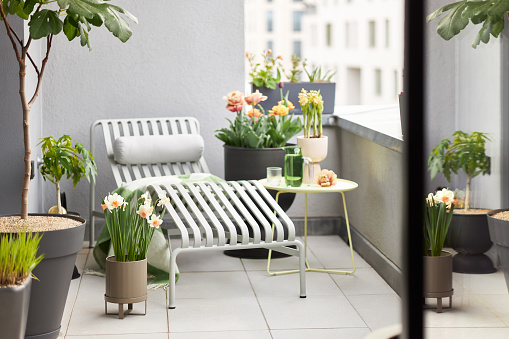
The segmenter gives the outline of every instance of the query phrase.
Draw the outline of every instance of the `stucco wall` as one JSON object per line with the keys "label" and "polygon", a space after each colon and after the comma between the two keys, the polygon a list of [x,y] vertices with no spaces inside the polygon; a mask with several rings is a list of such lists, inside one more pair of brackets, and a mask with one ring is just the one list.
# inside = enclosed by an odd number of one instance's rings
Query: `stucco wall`
{"label": "stucco wall", "polygon": [[[223,176],[223,143],[214,137],[214,131],[227,125],[226,117],[232,117],[232,113],[228,112],[222,99],[227,92],[244,88],[244,50],[243,1],[233,0],[147,1],[126,0],[118,3],[139,18],[139,25],[131,25],[134,33],[129,41],[123,45],[106,30],[94,28],[90,34],[92,51],[81,47],[78,41],[67,42],[65,36],[59,36],[54,42],[54,52],[48,68],[44,94],[44,135],[60,136],[69,133],[75,140],[89,146],[89,128],[94,121],[102,118],[135,117],[190,116],[198,118],[205,141],[205,157],[212,173]],[[73,191],[71,182],[65,182],[62,189],[66,192],[68,208],[87,217],[89,191],[88,184],[84,179]],[[104,154],[98,151],[95,156],[98,166],[98,198],[115,189],[115,183]],[[44,201],[46,209],[54,204],[54,188],[46,184]]]}

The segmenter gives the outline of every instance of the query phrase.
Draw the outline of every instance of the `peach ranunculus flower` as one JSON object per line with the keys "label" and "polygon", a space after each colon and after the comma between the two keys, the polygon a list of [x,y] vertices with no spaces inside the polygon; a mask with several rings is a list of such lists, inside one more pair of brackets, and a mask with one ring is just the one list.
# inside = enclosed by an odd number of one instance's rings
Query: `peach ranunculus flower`
{"label": "peach ranunculus flower", "polygon": [[267,99],[267,96],[263,96],[262,93],[259,92],[259,90],[255,90],[257,91],[248,96],[245,96],[244,101],[249,105],[257,105],[259,102],[264,101]]}
{"label": "peach ranunculus flower", "polygon": [[228,93],[228,95],[222,98],[227,101],[227,105],[226,108],[232,112],[234,112],[241,111],[243,106],[246,104],[243,93],[239,91],[235,91]]}
{"label": "peach ranunculus flower", "polygon": [[316,178],[315,183],[323,187],[330,187],[336,185],[337,181],[337,176],[333,171],[325,169],[324,169],[319,173],[317,174]]}
{"label": "peach ranunculus flower", "polygon": [[251,109],[246,113],[247,117],[252,118],[260,118],[258,117],[263,116],[263,114],[259,109]]}
{"label": "peach ranunculus flower", "polygon": [[269,115],[272,116],[274,115],[283,116],[287,115],[289,112],[289,108],[282,104],[280,104],[278,105],[273,107],[271,111],[269,111]]}
{"label": "peach ranunculus flower", "polygon": [[[287,100],[286,103],[287,108],[288,106],[289,111],[294,109],[295,107],[291,101]],[[285,105],[284,102],[285,101],[280,101],[279,100],[278,105]]]}

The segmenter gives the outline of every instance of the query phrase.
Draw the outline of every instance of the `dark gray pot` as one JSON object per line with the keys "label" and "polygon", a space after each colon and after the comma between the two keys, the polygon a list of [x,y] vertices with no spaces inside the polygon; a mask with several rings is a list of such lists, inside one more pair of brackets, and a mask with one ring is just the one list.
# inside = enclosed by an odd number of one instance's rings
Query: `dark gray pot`
{"label": "dark gray pot", "polygon": [[22,286],[6,287],[0,288],[0,332],[2,338],[19,339],[24,339],[29,307],[31,286],[32,280],[30,276]]}
{"label": "dark gray pot", "polygon": [[[225,180],[257,180],[266,178],[267,171],[267,167],[281,167],[284,174],[284,152],[282,148],[251,148],[235,147],[224,145]],[[261,248],[260,249],[238,250],[231,250],[225,251],[225,254],[235,257],[257,259],[267,259],[268,254],[268,250]],[[292,204],[295,198],[295,193],[285,193],[279,195],[278,203],[284,211],[287,211]],[[273,252],[272,257],[276,258],[288,256],[279,252]],[[275,198],[277,192],[273,190],[268,190],[271,195]],[[262,232],[262,239],[266,238]]]}
{"label": "dark gray pot", "polygon": [[[77,220],[83,224],[76,227],[62,230],[43,232],[38,254],[44,253],[44,258],[32,272],[40,281],[33,280],[32,286],[29,311],[25,338],[36,339],[54,339],[58,337],[60,331],[61,323],[74,266],[76,261],[77,253],[82,249],[85,229],[85,220],[79,217],[68,215],[58,215],[52,214],[51,216]],[[46,214],[30,214],[34,215],[48,215]]]}
{"label": "dark gray pot", "polygon": [[[287,91],[289,91],[288,100],[294,104],[295,108],[291,113],[302,114],[302,111],[299,104],[298,95],[304,87],[305,91],[315,90],[320,90],[320,93],[324,102],[324,109],[323,114],[330,114],[334,113],[335,100],[336,84],[334,83],[302,82],[296,83],[284,82],[283,95],[286,95]],[[279,87],[275,89],[270,89],[263,87],[257,87],[252,84],[252,90],[254,93],[257,89],[264,95],[268,97],[267,100],[260,102],[261,105],[267,113],[274,106],[276,106],[281,99],[281,93]]]}
{"label": "dark gray pot", "polygon": [[458,273],[479,274],[487,274],[497,272],[490,258],[484,254],[487,251],[492,247],[493,243],[490,238],[490,234],[486,214],[474,215],[470,215],[454,214],[452,219],[447,238],[447,242],[454,250],[458,252],[453,258],[453,271]]}
{"label": "dark gray pot", "polygon": [[488,221],[490,236],[491,239],[496,246],[497,254],[500,264],[500,266],[503,270],[508,290],[509,290],[509,221],[502,220],[491,217],[496,213],[509,210],[509,209],[499,209],[490,211],[487,215],[488,217]]}
{"label": "dark gray pot", "polygon": [[453,261],[451,253],[446,251],[442,251],[441,256],[423,256],[423,271],[424,277],[423,294],[425,298],[437,298],[437,312],[442,313],[442,298],[448,297],[451,298],[454,293],[452,283],[452,271]]}

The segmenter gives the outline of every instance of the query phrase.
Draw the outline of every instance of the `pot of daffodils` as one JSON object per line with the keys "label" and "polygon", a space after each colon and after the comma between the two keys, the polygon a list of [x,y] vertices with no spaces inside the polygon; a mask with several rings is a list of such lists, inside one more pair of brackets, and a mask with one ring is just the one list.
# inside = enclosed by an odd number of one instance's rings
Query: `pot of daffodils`
{"label": "pot of daffodils", "polygon": [[445,239],[453,217],[454,205],[454,193],[446,188],[429,194],[425,201],[425,209],[423,233],[423,265],[424,287],[424,298],[437,298],[437,312],[442,313],[442,298],[449,297],[449,308],[452,304],[452,297],[453,293],[452,280],[452,253],[443,250]]}
{"label": "pot of daffodils", "polygon": [[303,184],[312,184],[316,175],[321,172],[321,168],[319,162],[324,160],[327,156],[328,150],[328,137],[323,135],[322,118],[323,108],[324,102],[319,91],[312,90],[308,92],[303,88],[299,94],[299,103],[303,112],[304,128],[304,136],[297,136],[297,146],[301,147],[303,156],[312,159],[310,163],[305,165],[303,180]]}
{"label": "pot of daffodils", "polygon": [[479,175],[489,174],[490,164],[485,145],[489,139],[485,133],[475,132],[469,134],[462,131],[457,131],[452,134],[452,139],[445,139],[431,151],[428,161],[428,166],[432,180],[438,173],[442,173],[449,183],[453,173],[458,174],[462,171],[466,176],[465,191],[457,191],[454,213],[455,217],[452,222],[446,242],[458,252],[453,258],[453,271],[458,273],[481,274],[494,273],[496,270],[490,258],[484,254],[492,247],[487,217],[488,209],[473,208],[471,184],[472,180]]}
{"label": "pot of daffodils", "polygon": [[[150,242],[156,228],[159,228],[162,223],[162,215],[158,216],[154,210],[154,205],[161,208],[164,213],[164,205],[170,202],[163,194],[153,203],[148,191],[141,195],[136,191],[128,194],[124,197],[116,193],[108,195],[103,201],[102,207],[104,211],[106,225],[109,231],[114,255],[106,258],[106,278],[105,311],[108,315],[107,306],[108,302],[118,304],[118,317],[123,320],[125,314],[130,313],[133,308],[133,303],[145,302],[145,315],[146,313],[147,287],[147,254]],[[123,304],[128,304],[128,310],[124,312]]]}
{"label": "pot of daffodils", "polygon": [[26,232],[27,230],[16,233],[0,234],[0,299],[1,303],[0,312],[0,326],[2,338],[23,339],[25,335],[29,306],[32,281],[32,271],[39,263],[43,259],[43,254],[38,254],[39,243],[42,235],[36,233]]}

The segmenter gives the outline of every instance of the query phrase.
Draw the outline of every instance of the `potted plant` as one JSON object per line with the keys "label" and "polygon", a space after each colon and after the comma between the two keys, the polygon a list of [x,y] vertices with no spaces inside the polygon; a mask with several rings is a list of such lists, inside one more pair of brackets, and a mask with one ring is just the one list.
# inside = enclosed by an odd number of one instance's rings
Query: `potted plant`
{"label": "potted plant", "polygon": [[[297,102],[300,91],[304,89],[308,92],[312,90],[320,91],[324,99],[324,114],[329,114],[334,113],[335,97],[335,84],[331,80],[335,73],[331,71],[322,72],[321,67],[315,67],[312,71],[308,72],[305,67],[307,62],[302,62],[298,56],[292,54],[290,69],[285,71],[282,62],[282,57],[273,55],[270,49],[263,51],[261,55],[262,62],[257,62],[255,54],[247,52],[246,55],[250,68],[249,74],[251,78],[252,88],[253,92],[257,90],[264,93],[268,97],[266,101],[262,102],[261,106],[267,111],[274,106],[280,101],[280,96],[276,85],[281,82],[283,73],[289,81],[283,82],[285,89],[290,92],[288,99],[292,102]],[[303,71],[308,75],[308,82],[300,82],[300,76]],[[294,111],[295,114],[303,114],[298,106]]]}
{"label": "potted plant", "polygon": [[452,284],[452,257],[451,253],[443,250],[445,239],[453,217],[454,205],[454,193],[447,189],[442,189],[434,193],[430,193],[426,199],[425,208],[423,234],[423,250],[424,298],[437,298],[437,312],[442,313],[442,298],[449,297],[451,306],[452,302],[453,289]]}
{"label": "potted plant", "polygon": [[154,212],[154,204],[164,209],[164,205],[170,201],[165,195],[161,195],[153,204],[148,191],[139,197],[139,192],[126,192],[125,198],[116,193],[110,195],[103,199],[102,207],[104,211],[106,225],[111,237],[111,243],[114,255],[106,258],[106,278],[105,311],[107,315],[107,302],[119,304],[118,315],[120,319],[124,318],[123,304],[128,304],[128,312],[133,309],[131,304],[145,301],[145,315],[146,313],[147,287],[147,254],[149,245],[155,230],[162,224],[162,215],[158,216]]}
{"label": "potted plant", "polygon": [[23,230],[18,233],[12,233],[0,234],[0,299],[2,303],[0,310],[0,327],[4,338],[23,339],[25,335],[25,331],[28,314],[32,279],[32,271],[42,259],[43,255],[37,255],[40,240],[42,235]]}
{"label": "potted plant", "polygon": [[[230,127],[217,130],[216,137],[224,143],[225,180],[256,180],[265,178],[267,173],[267,167],[279,167],[284,168],[284,152],[282,147],[286,145],[289,139],[302,130],[302,122],[299,117],[295,118],[290,112],[295,106],[282,94],[284,84],[279,83],[280,101],[267,114],[260,103],[268,98],[258,91],[246,96],[241,92],[237,91],[231,92],[223,98],[227,103],[226,109],[237,115],[233,121],[228,119]],[[251,250],[236,250],[224,251],[230,256],[267,259],[268,249],[253,249]],[[278,201],[283,210],[287,211],[295,198],[295,193],[281,195]],[[269,192],[275,197],[276,192]],[[278,253],[277,256],[285,256]]]}
{"label": "potted plant", "polygon": [[[14,55],[18,63],[19,73],[19,91],[22,109],[24,152],[24,174],[22,187],[20,216],[0,217],[0,223],[10,225],[11,229],[26,227],[35,232],[44,233],[39,249],[39,253],[45,253],[45,258],[33,272],[40,279],[32,283],[29,313],[27,322],[26,337],[58,338],[61,320],[77,252],[82,248],[85,228],[85,219],[71,216],[28,215],[28,196],[31,170],[30,121],[30,111],[40,91],[53,43],[53,37],[63,32],[70,41],[79,36],[80,45],[90,47],[89,33],[93,26],[98,27],[103,25],[124,43],[132,34],[128,24],[121,14],[136,22],[136,18],[123,9],[103,0],[46,1],[0,0],[0,17],[13,49]],[[29,36],[23,38],[10,24],[10,16],[15,16],[27,21]],[[46,48],[42,52],[43,58],[39,64],[29,52],[33,40],[44,39]],[[34,67],[37,79],[33,94],[28,93],[25,87],[27,67]],[[34,225],[40,225],[39,229]]]}
{"label": "potted plant", "polygon": [[489,158],[486,154],[485,142],[489,140],[486,134],[479,132],[468,134],[462,131],[455,131],[453,135],[453,140],[445,139],[433,149],[428,159],[428,167],[432,179],[439,173],[443,174],[450,183],[452,173],[457,174],[462,170],[466,175],[466,185],[464,201],[457,199],[454,213],[458,215],[454,219],[449,236],[450,245],[458,252],[453,259],[455,273],[491,273],[496,271],[490,259],[484,254],[492,245],[490,238],[486,215],[489,210],[471,208],[471,180],[480,174],[484,175],[489,172],[490,164]]}
{"label": "potted plant", "polygon": [[320,91],[311,90],[309,93],[303,88],[299,95],[299,103],[303,113],[304,125],[304,136],[297,137],[297,145],[301,147],[303,156],[311,159],[311,163],[306,165],[304,171],[303,183],[310,184],[314,182],[314,178],[321,170],[319,162],[326,158],[328,150],[328,137],[323,135],[322,118],[324,103]]}
{"label": "potted plant", "polygon": [[90,178],[94,179],[97,173],[97,168],[92,155],[81,143],[75,143],[74,148],[72,145],[72,140],[69,135],[65,135],[56,140],[51,136],[43,138],[40,143],[42,151],[42,163],[40,170],[44,180],[48,180],[54,184],[56,188],[56,197],[57,205],[50,208],[49,213],[65,214],[68,212],[62,207],[61,196],[60,182],[64,176],[67,179],[72,179],[74,189],[77,184],[85,176],[90,183]]}

